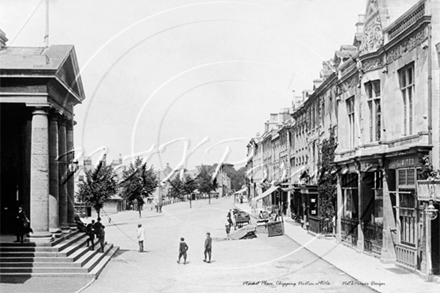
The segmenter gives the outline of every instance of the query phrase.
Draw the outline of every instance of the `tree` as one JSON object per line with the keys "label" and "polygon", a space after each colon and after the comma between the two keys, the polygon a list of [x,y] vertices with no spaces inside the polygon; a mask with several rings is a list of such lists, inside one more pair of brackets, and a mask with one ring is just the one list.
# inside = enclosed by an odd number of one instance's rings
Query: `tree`
{"label": "tree", "polygon": [[181,198],[181,196],[184,192],[183,193],[184,184],[180,178],[180,175],[178,175],[168,182],[170,183],[171,187],[169,190],[169,191],[168,195],[173,198]]}
{"label": "tree", "polygon": [[198,167],[197,166],[199,174],[196,181],[197,183],[197,190],[203,194],[207,194],[209,198],[209,204],[210,202],[210,193],[218,188],[218,186],[216,178],[212,179],[212,175],[213,175],[215,169],[211,166],[206,165],[202,165]]}
{"label": "tree", "polygon": [[183,186],[183,194],[187,195],[191,195],[197,187],[196,181],[197,177],[193,178],[188,174],[186,174],[184,175]]}
{"label": "tree", "polygon": [[154,171],[153,167],[147,168],[147,164],[142,162],[142,161],[138,156],[134,163],[130,163],[129,169],[123,172],[123,179],[120,185],[122,188],[122,197],[127,200],[132,202],[136,200],[140,219],[142,215],[141,211],[144,204],[144,198],[152,195],[158,186],[159,182],[157,176]]}
{"label": "tree", "polygon": [[192,178],[189,174],[185,174],[183,182],[183,187],[184,193],[185,195],[189,195],[190,208],[192,208],[192,195],[195,189],[197,189],[197,186],[196,181],[198,177]]}
{"label": "tree", "polygon": [[117,190],[116,174],[111,166],[107,166],[101,161],[96,169],[90,170],[86,172],[86,180],[79,184],[79,190],[77,193],[77,198],[79,201],[91,206],[95,209],[100,218],[100,211],[103,207],[106,201],[116,194]]}
{"label": "tree", "polygon": [[333,163],[335,155],[335,150],[337,146],[336,140],[332,131],[329,138],[329,139],[324,140],[322,146],[322,150],[320,176],[318,182],[318,194],[319,200],[318,213],[321,217],[325,218],[330,219],[335,215],[336,193],[336,186],[337,182],[336,173],[336,167]]}
{"label": "tree", "polygon": [[[235,168],[231,165],[226,164],[223,166],[223,170],[231,180],[231,189],[236,190],[240,190],[242,187],[246,182],[246,177],[245,175],[246,171],[246,167],[242,167],[236,171]],[[218,166],[215,163],[213,167],[214,167]]]}

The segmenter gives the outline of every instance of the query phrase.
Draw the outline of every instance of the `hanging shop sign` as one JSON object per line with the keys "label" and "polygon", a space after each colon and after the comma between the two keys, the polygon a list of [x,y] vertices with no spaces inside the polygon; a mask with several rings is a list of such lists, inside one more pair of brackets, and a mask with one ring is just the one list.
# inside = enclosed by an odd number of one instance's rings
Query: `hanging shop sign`
{"label": "hanging shop sign", "polygon": [[417,182],[417,192],[418,200],[421,201],[427,201],[432,200],[440,202],[440,180],[420,180],[418,181]]}

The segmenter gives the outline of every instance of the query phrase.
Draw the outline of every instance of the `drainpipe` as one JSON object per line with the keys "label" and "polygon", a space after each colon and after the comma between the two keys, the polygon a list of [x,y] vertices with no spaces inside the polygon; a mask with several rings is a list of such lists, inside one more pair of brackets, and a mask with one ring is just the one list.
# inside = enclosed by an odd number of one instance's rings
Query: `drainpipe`
{"label": "drainpipe", "polygon": [[[432,103],[432,54],[431,50],[432,46],[432,28],[431,24],[428,24],[428,144],[432,146]],[[430,151],[430,162],[432,162],[432,151]]]}

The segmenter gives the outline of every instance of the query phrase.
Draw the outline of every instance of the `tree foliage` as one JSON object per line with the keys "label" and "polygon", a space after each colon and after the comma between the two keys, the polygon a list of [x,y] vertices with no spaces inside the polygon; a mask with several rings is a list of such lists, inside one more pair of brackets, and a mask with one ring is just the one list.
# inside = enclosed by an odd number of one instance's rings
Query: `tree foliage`
{"label": "tree foliage", "polygon": [[146,163],[143,163],[141,159],[137,157],[134,163],[130,163],[129,169],[123,172],[123,179],[120,185],[122,187],[122,191],[121,196],[125,199],[131,202],[135,202],[136,200],[139,212],[139,216],[141,216],[141,211],[144,204],[144,198],[152,195],[158,186],[159,182],[156,174],[152,166],[148,168]]}
{"label": "tree foliage", "polygon": [[106,201],[108,201],[112,196],[116,194],[117,190],[117,186],[116,175],[112,167],[104,165],[104,163],[100,162],[96,169],[90,170],[85,173],[85,181],[83,181],[78,185],[79,189],[77,193],[77,200],[93,207],[96,211],[100,218],[100,211],[103,207]]}
{"label": "tree foliage", "polygon": [[331,219],[335,215],[336,195],[337,191],[336,190],[337,179],[336,174],[336,166],[333,164],[335,155],[335,150],[337,146],[336,140],[332,131],[329,138],[329,139],[323,141],[322,148],[320,176],[318,182],[318,195],[319,199],[318,214],[322,217]]}
{"label": "tree foliage", "polygon": [[196,184],[197,176],[196,178],[192,178],[189,174],[185,174],[184,176],[183,185],[183,192],[185,195],[189,195],[193,193],[196,188],[197,190],[197,182]]}
{"label": "tree foliage", "polygon": [[432,164],[431,164],[429,155],[427,155],[420,159],[422,164],[422,168],[418,169],[418,180],[439,180],[440,178],[440,170],[435,170]]}
{"label": "tree foliage", "polygon": [[246,182],[246,177],[245,175],[246,171],[246,167],[241,167],[240,169],[236,170],[235,169],[232,165],[224,165],[223,170],[231,180],[231,189],[236,190],[240,190],[242,187]]}
{"label": "tree foliage", "polygon": [[183,199],[186,196],[192,194],[197,187],[196,178],[192,178],[188,173],[184,173],[183,178],[182,180],[182,177],[179,172],[172,180],[169,181],[169,182],[171,186],[168,194],[170,197]]}
{"label": "tree foliage", "polygon": [[202,165],[197,167],[198,168],[198,172],[199,174],[196,180],[197,186],[197,188],[200,193],[210,195],[211,192],[216,190],[218,187],[216,180],[213,180],[212,176],[215,170],[215,167],[210,166],[206,165]]}
{"label": "tree foliage", "polygon": [[172,198],[181,198],[181,197],[183,194],[183,185],[184,185],[181,179],[179,174],[178,174],[171,180],[169,182],[171,186],[169,190],[168,195],[169,196]]}

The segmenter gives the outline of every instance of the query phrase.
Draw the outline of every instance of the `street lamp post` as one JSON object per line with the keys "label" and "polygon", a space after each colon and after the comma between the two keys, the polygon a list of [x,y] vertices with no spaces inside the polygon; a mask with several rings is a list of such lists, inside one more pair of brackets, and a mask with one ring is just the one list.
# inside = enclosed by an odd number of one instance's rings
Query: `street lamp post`
{"label": "street lamp post", "polygon": [[431,221],[436,219],[438,215],[438,210],[434,207],[433,202],[433,200],[429,200],[429,204],[428,205],[425,209],[426,219],[426,246],[427,268],[427,281],[432,281],[433,279],[432,265],[431,252]]}

